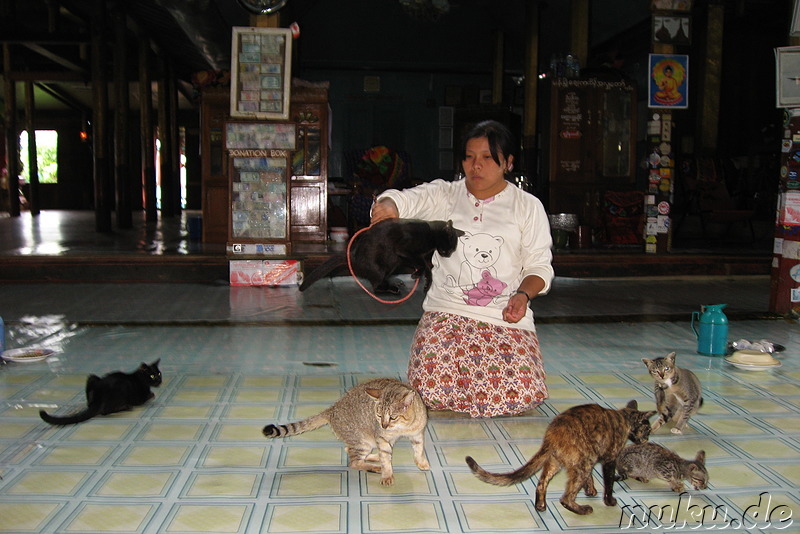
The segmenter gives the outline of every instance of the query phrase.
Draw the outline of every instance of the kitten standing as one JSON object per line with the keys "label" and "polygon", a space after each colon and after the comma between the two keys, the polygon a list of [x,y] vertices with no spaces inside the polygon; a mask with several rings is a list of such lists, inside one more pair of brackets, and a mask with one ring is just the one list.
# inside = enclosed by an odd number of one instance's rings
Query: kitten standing
{"label": "kitten standing", "polygon": [[103,376],[91,375],[87,378],[86,391],[87,407],[80,412],[66,416],[52,416],[42,409],[39,413],[43,420],[54,425],[64,425],[80,423],[98,415],[105,415],[128,410],[135,406],[139,406],[154,398],[154,394],[149,388],[159,386],[162,382],[162,375],[158,367],[160,359],[150,364],[142,363],[138,369],[131,373],[113,372]]}
{"label": "kitten standing", "polygon": [[[301,421],[284,425],[268,425],[263,428],[264,435],[270,438],[296,435],[329,424],[337,438],[345,443],[351,468],[381,473],[381,485],[392,485],[394,481],[392,463],[392,452],[395,442],[402,437],[408,437],[413,447],[415,464],[422,470],[428,470],[430,466],[424,452],[424,433],[427,422],[427,411],[418,393],[409,386],[395,379],[381,378],[366,382],[351,389],[331,407],[316,415]],[[375,448],[379,449],[377,455],[371,452]]]}
{"label": "kitten standing", "polygon": [[688,480],[695,490],[707,489],[708,473],[704,464],[706,453],[702,450],[698,451],[694,460],[685,460],[672,451],[655,443],[647,443],[630,445],[624,448],[617,459],[617,480],[623,480],[630,477],[647,484],[650,478],[657,478],[665,480],[670,484],[672,490],[681,493],[684,488],[684,480]]}
{"label": "kitten standing", "polygon": [[672,352],[665,357],[652,360],[644,358],[642,360],[655,380],[655,399],[659,417],[653,425],[652,430],[655,431],[670,420],[675,419],[675,426],[671,429],[672,433],[681,434],[690,417],[696,414],[703,402],[700,380],[690,371],[676,366],[675,361],[676,353]]}
{"label": "kitten standing", "polygon": [[612,496],[617,457],[628,439],[636,443],[646,442],[650,433],[649,418],[657,412],[639,412],[637,402],[632,399],[624,409],[617,410],[604,408],[596,404],[590,404],[572,407],[556,416],[547,427],[540,450],[524,465],[515,471],[504,474],[489,473],[479,466],[472,457],[467,457],[466,462],[475,475],[481,480],[494,485],[505,486],[522,482],[542,470],[536,490],[535,507],[540,513],[546,510],[546,491],[551,478],[563,468],[567,471],[568,481],[560,501],[563,506],[576,514],[585,515],[594,512],[591,506],[578,504],[574,499],[583,487],[587,496],[597,495],[592,476],[593,465],[601,462],[604,485],[604,504],[615,507],[617,500]]}

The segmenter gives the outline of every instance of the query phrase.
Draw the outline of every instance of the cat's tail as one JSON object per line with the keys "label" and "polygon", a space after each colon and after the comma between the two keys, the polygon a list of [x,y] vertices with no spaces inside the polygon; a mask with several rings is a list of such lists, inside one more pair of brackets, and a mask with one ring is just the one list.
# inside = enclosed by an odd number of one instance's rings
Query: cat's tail
{"label": "cat's tail", "polygon": [[266,437],[271,438],[283,437],[297,435],[309,431],[317,429],[329,423],[327,412],[321,413],[300,421],[283,425],[278,425],[270,424],[265,426],[262,431]]}
{"label": "cat's tail", "polygon": [[305,290],[317,281],[324,277],[334,273],[337,271],[342,271],[341,275],[346,273],[347,261],[346,256],[338,254],[331,257],[319,266],[303,277],[303,281],[299,287],[300,292]]}
{"label": "cat's tail", "polygon": [[91,419],[99,414],[99,408],[90,405],[85,409],[79,412],[65,416],[53,416],[49,414],[44,410],[40,410],[39,414],[42,420],[53,425],[67,425],[76,424]]}
{"label": "cat's tail", "polygon": [[474,474],[482,481],[493,485],[504,486],[520,483],[530,478],[543,467],[545,455],[540,451],[525,464],[516,470],[512,472],[500,474],[488,472],[478,465],[476,461],[470,456],[466,456],[466,462]]}

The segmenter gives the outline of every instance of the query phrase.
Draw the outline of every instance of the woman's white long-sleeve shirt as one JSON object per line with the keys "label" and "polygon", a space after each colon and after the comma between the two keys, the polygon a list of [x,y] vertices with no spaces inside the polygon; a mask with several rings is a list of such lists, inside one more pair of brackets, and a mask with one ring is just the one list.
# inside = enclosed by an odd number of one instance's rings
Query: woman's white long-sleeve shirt
{"label": "woman's white long-sleeve shirt", "polygon": [[456,228],[466,233],[460,237],[458,249],[447,259],[435,253],[433,257],[433,278],[432,285],[423,302],[424,311],[438,311],[462,315],[493,324],[535,331],[533,313],[529,306],[524,318],[517,323],[509,323],[502,318],[502,311],[525,277],[531,275],[539,276],[546,283],[540,295],[549,291],[554,275],[552,264],[552,239],[547,215],[539,199],[508,182],[500,193],[486,200],[479,200],[467,191],[465,181],[447,182],[443,180],[436,180],[410,189],[385,191],[377,199],[391,198],[397,206],[400,218],[430,220],[451,220]]}

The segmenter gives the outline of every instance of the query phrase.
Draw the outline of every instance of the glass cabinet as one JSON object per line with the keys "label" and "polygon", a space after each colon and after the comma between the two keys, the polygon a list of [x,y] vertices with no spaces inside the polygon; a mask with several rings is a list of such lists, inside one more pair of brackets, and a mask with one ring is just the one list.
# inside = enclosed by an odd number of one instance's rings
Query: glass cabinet
{"label": "glass cabinet", "polygon": [[624,191],[635,187],[635,171],[636,89],[632,82],[625,80],[605,80],[597,78],[554,78],[551,87],[551,98],[549,174],[549,212],[582,214],[588,198],[597,198],[607,191]]}
{"label": "glass cabinet", "polygon": [[290,114],[290,118],[297,126],[297,145],[291,161],[291,242],[306,243],[325,243],[327,239],[327,190],[330,114],[329,110],[327,85],[304,84],[293,86]]}

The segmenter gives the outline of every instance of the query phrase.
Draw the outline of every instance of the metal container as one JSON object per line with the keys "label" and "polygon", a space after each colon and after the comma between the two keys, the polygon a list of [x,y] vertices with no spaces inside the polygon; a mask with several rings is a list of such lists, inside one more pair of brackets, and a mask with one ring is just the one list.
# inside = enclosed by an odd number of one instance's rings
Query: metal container
{"label": "metal container", "polygon": [[575,231],[579,224],[578,216],[577,214],[563,213],[553,214],[549,215],[549,221],[551,229],[561,230],[565,230],[569,232]]}

